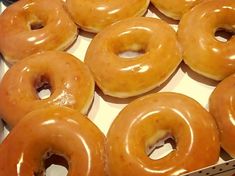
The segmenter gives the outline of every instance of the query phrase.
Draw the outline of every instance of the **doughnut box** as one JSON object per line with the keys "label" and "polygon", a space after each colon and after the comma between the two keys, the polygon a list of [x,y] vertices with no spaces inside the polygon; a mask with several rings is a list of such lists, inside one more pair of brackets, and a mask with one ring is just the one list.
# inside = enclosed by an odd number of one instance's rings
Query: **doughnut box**
{"label": "doughnut box", "polygon": [[[170,78],[164,83],[160,87],[156,88],[148,93],[163,92],[175,92],[183,94],[188,96],[194,99],[207,109],[208,109],[208,100],[210,95],[214,89],[217,84],[218,83],[214,81],[201,76],[194,72],[187,66],[183,62],[180,65]],[[136,98],[119,99],[110,97],[103,94],[100,89],[96,88],[94,100],[91,108],[89,111],[88,116],[99,128],[106,135],[111,124],[117,115],[125,106],[131,102]],[[235,159],[232,159],[229,155],[222,151],[221,156],[217,164],[212,166],[189,173],[183,175],[185,176],[231,176],[235,175]],[[83,61],[88,47],[92,39],[95,35],[91,33],[85,32],[80,30],[78,38],[74,44],[66,51],[70,53]],[[176,31],[178,27],[178,22],[168,18],[163,15],[151,5],[150,6],[145,16],[151,17],[160,18],[164,20],[172,26]],[[67,171],[66,169],[60,166],[53,165],[47,169],[47,176],[54,176],[52,175],[62,176],[66,175]],[[159,158],[164,156],[168,154],[172,149],[171,144],[166,144],[156,152],[152,154],[154,158]],[[0,81],[8,68],[7,64],[0,58]],[[8,129],[4,127],[0,120],[0,144],[8,133]],[[6,8],[1,0],[0,9],[0,13]],[[132,53],[126,53],[126,55],[132,55]],[[163,142],[160,146],[164,144]]]}

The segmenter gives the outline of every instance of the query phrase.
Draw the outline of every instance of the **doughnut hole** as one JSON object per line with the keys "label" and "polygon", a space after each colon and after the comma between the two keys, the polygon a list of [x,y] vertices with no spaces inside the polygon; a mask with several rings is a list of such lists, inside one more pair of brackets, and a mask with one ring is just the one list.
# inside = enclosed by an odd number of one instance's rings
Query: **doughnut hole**
{"label": "doughnut hole", "polygon": [[36,30],[41,29],[46,25],[41,21],[32,21],[34,22],[30,22],[29,26],[30,24],[30,29],[32,30]]}
{"label": "doughnut hole", "polygon": [[46,171],[46,176],[55,176],[53,175],[62,176],[67,176],[69,168],[69,166],[68,162],[64,157],[57,155],[54,154],[52,155],[44,161],[44,163]]}
{"label": "doughnut hole", "polygon": [[[26,9],[25,14],[25,21],[30,31],[31,30],[37,30],[41,29],[45,27],[48,20],[48,19],[47,15],[44,14],[40,11],[33,8],[35,7],[31,6],[31,9],[34,9],[34,13],[28,12]],[[30,9],[29,7],[28,11]]]}
{"label": "doughnut hole", "polygon": [[59,155],[54,154],[50,152],[47,152],[44,156],[44,158],[42,162],[42,166],[39,170],[35,171],[34,172],[34,176],[51,176],[55,175],[60,176],[66,176],[68,174],[69,166],[69,165],[66,159],[63,157]]}
{"label": "doughnut hole", "polygon": [[231,28],[227,28],[222,27],[218,28],[215,30],[215,31],[214,35],[216,40],[222,42],[227,42],[233,37],[235,33],[235,29]]}
{"label": "doughnut hole", "polygon": [[172,152],[176,149],[176,142],[174,138],[171,134],[166,133],[164,137],[160,139],[152,139],[152,141],[149,141],[147,145],[145,146],[147,146],[145,151],[149,158],[153,160],[157,160],[162,158],[166,156]]}
{"label": "doughnut hole", "polygon": [[46,99],[50,97],[52,93],[52,87],[51,82],[49,76],[48,77],[45,73],[45,75],[42,75],[37,78],[34,83],[34,86],[38,99],[42,99],[40,100]]}
{"label": "doughnut hole", "polygon": [[136,45],[132,45],[130,48],[130,49],[123,51],[119,52],[118,55],[120,57],[126,59],[136,58],[137,57],[145,54],[145,50],[141,48],[143,47]]}
{"label": "doughnut hole", "polygon": [[[112,46],[112,49],[113,53],[119,57],[124,59],[137,58],[147,53],[148,51],[148,44],[150,39],[150,35],[148,31],[141,30],[139,29],[135,29],[134,32],[130,32],[124,33],[118,36],[112,40],[109,46]],[[142,34],[142,32],[145,33],[147,34]],[[139,37],[139,36],[143,36],[144,37]]]}
{"label": "doughnut hole", "polygon": [[[132,134],[130,134],[129,139],[136,138],[133,140],[132,147],[129,149],[131,152],[136,154],[136,157],[144,162],[152,163],[153,165],[168,162],[167,165],[171,166],[176,161],[180,162],[183,160],[180,156],[184,155],[186,153],[190,150],[191,144],[193,139],[191,135],[190,128],[187,124],[187,121],[183,120],[180,115],[175,112],[168,110],[162,112],[158,112],[145,115],[143,119],[132,128]],[[140,146],[137,150],[134,146]],[[169,158],[174,158],[173,160]]]}

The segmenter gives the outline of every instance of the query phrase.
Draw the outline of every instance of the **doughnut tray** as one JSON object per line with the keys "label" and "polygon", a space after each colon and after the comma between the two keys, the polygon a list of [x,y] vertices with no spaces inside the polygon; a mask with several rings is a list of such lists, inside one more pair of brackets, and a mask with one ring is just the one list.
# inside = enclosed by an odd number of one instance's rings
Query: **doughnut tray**
{"label": "doughnut tray", "polygon": [[[204,107],[208,110],[208,99],[211,93],[214,89],[217,84],[217,82],[210,80],[199,75],[195,73],[182,62],[179,67],[168,80],[159,87],[155,89],[148,93],[163,92],[175,92],[184,94],[194,99],[200,103]],[[88,114],[88,116],[101,130],[106,135],[112,122],[120,111],[129,103],[138,97],[131,98],[125,99],[119,99],[110,97],[105,95],[96,87],[96,90],[93,104]],[[235,175],[235,161],[224,152],[221,152],[221,156],[217,164],[213,166],[200,170],[190,173],[185,174],[185,176],[200,176],[204,175],[213,176],[231,176]],[[94,36],[94,34],[88,33],[80,30],[77,40],[67,51],[83,61],[85,56],[86,50],[90,42]],[[177,29],[178,22],[170,19],[164,16],[152,6],[150,6],[145,16],[160,18],[164,20],[172,26],[176,31]],[[67,170],[63,167],[53,165],[47,169],[46,175],[49,176],[57,175],[58,176],[64,176],[67,174]],[[167,144],[158,150],[157,154],[155,153],[152,155],[157,155],[158,158],[166,155],[172,148]],[[1,120],[0,119],[0,144],[7,135],[8,133],[7,127],[3,127]],[[4,61],[0,58],[0,81],[8,68],[8,67]],[[6,8],[0,0],[0,13]]]}

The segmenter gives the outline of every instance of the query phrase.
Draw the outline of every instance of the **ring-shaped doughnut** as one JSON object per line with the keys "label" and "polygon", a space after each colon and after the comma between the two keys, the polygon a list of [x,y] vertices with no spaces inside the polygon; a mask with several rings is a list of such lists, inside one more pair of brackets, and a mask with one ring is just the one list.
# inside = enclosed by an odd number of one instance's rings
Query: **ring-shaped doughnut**
{"label": "ring-shaped doughnut", "polygon": [[60,0],[54,0],[50,1],[46,0],[21,0],[16,2],[4,10],[0,17],[0,51],[6,60],[8,62],[12,64],[28,56],[42,51],[49,50],[63,50],[69,47],[73,43],[77,36],[78,31],[76,24],[72,20],[64,8],[64,3]]}
{"label": "ring-shaped doughnut", "polygon": [[215,36],[216,31],[223,29],[224,30],[231,31],[235,32],[235,27],[234,29],[235,21],[235,0],[210,0],[199,4],[190,11],[184,15],[179,24],[178,37],[183,49],[183,57],[184,61],[191,69],[200,74],[206,77],[216,80],[222,80],[228,76],[235,72],[235,38],[233,37],[229,40],[227,42],[223,42],[216,39]]}
{"label": "ring-shaped doughnut", "polygon": [[235,142],[231,139],[235,139],[235,109],[234,111],[235,103],[235,92],[234,88],[235,82],[235,75],[233,74],[222,81],[216,88],[213,92],[210,97],[209,106],[210,112],[214,117],[215,118],[220,132],[220,136],[221,144],[225,151],[229,153],[232,157],[235,157]]}
{"label": "ring-shaped doughnut", "polygon": [[[89,67],[92,72],[96,82],[99,87],[105,94],[117,97],[124,98],[138,95],[150,91],[164,82],[174,71],[181,62],[181,51],[177,40],[175,31],[166,23],[158,19],[152,18],[139,17],[137,18],[132,18],[124,20],[104,29],[104,30],[95,36],[90,45],[86,53],[85,62]],[[127,51],[144,51],[144,54],[133,58],[128,59],[120,57],[118,54]]]}
{"label": "ring-shaped doughnut", "polygon": [[45,174],[45,167],[43,163],[52,153],[64,157],[67,161],[69,166],[68,171],[68,176],[105,176],[104,149],[105,137],[99,129],[84,116],[83,116],[76,111],[63,107],[49,107],[51,108],[42,109],[34,111],[25,116],[25,117],[10,133],[1,145],[0,150],[1,154],[0,159],[0,175],[9,176],[17,175],[26,176],[32,175],[37,176]]}
{"label": "ring-shaped doughnut", "polygon": [[[61,106],[66,106],[79,111],[84,114],[87,112],[93,99],[94,91],[94,80],[87,66],[72,55],[58,51],[48,51],[43,53],[32,55],[11,67],[4,76],[0,84],[0,113],[4,120],[12,127],[22,118],[28,113],[33,110],[46,107],[53,104]],[[48,89],[51,91],[51,95],[45,99],[41,99],[38,94],[41,89]]]}
{"label": "ring-shaped doughnut", "polygon": [[74,20],[82,29],[87,31],[96,33],[100,31],[107,26],[124,19],[127,18],[141,16],[145,13],[149,5],[150,1],[150,0],[110,0],[109,1],[105,0],[85,0],[87,1],[81,0],[66,0],[66,2],[68,10],[71,14]]}
{"label": "ring-shaped doughnut", "polygon": [[[127,176],[132,175],[151,176],[162,175],[166,176],[179,175],[216,163],[219,158],[220,148],[217,128],[213,118],[201,105],[191,98],[175,93],[158,93],[156,94],[149,95],[136,100],[125,107],[114,121],[107,135],[107,152],[108,174],[115,176]],[[150,159],[148,156],[149,147],[156,145],[156,142],[169,134],[174,137],[176,144],[176,149],[166,156],[157,160]]]}

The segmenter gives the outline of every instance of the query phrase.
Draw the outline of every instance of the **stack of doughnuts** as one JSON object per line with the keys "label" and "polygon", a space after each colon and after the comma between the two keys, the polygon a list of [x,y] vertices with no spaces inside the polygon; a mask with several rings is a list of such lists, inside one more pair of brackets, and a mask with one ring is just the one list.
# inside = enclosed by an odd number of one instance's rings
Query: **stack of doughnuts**
{"label": "stack of doughnuts", "polygon": [[[45,161],[49,158],[56,162],[50,155],[58,155],[67,161],[68,176],[127,176],[131,175],[152,176],[176,176],[218,163],[221,146],[231,157],[235,157],[235,144],[232,140],[235,136],[234,94],[233,85],[235,85],[235,52],[233,35],[225,41],[219,41],[215,36],[217,32],[222,30],[231,34],[235,33],[235,4],[234,0],[177,0],[173,2],[169,0],[112,0],[108,1],[102,0],[52,0],[20,0],[7,7],[0,16],[0,51],[9,68],[0,82],[0,116],[10,129],[10,133],[0,145],[0,175],[15,176],[36,175],[44,175],[47,167]],[[221,81],[211,95],[209,100],[209,112],[196,101],[189,97],[180,93],[166,92],[156,93],[157,87],[166,85],[180,66],[182,61],[197,74],[216,81]],[[96,91],[97,96],[108,102],[115,103],[129,102],[127,106],[118,113],[109,130],[106,137],[96,125],[87,117],[89,110],[97,107],[91,106]],[[156,148],[158,142],[163,140],[170,135],[176,146],[168,155],[159,159],[151,159],[150,155]],[[75,47],[80,44],[80,39],[76,41],[78,35],[87,36],[94,36],[88,47],[83,61],[74,53],[70,54],[66,52],[69,47]],[[150,3],[162,13],[171,18],[179,21],[177,32],[164,20],[151,17],[142,17],[147,11]],[[49,90],[50,94],[46,97],[40,97],[41,90]],[[127,59],[122,55],[129,52],[137,54]],[[102,114],[108,116],[109,108]],[[86,32],[96,33],[91,35]]]}

